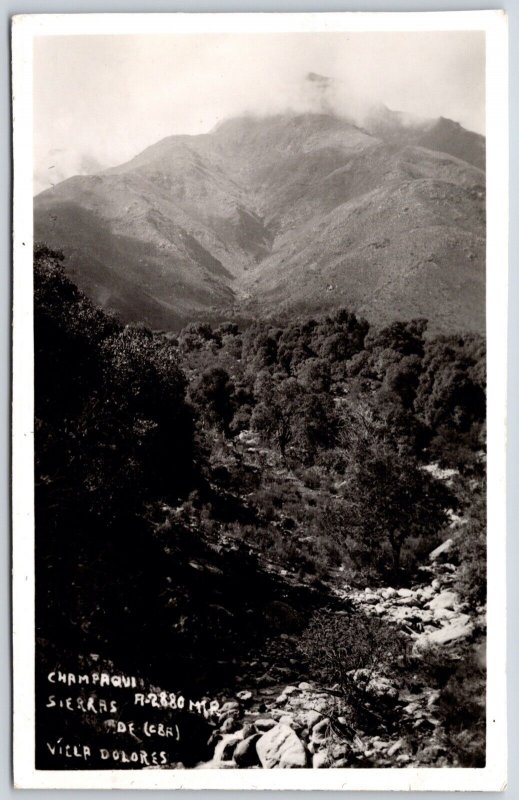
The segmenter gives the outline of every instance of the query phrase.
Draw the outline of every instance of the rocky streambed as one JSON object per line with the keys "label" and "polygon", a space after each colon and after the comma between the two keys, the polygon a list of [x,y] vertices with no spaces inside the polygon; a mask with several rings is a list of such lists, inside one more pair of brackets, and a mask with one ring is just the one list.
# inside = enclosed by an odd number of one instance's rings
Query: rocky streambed
{"label": "rocky streambed", "polygon": [[[385,726],[377,733],[352,728],[349,719],[341,714],[337,687],[324,687],[307,680],[287,685],[276,681],[242,689],[231,696],[223,697],[210,743],[214,747],[212,760],[199,764],[197,768],[326,768],[436,766],[460,766],[456,753],[450,751],[438,710],[440,691],[420,680],[401,681],[375,672],[356,670],[352,677],[376,708],[378,703],[390,708],[398,724]],[[463,642],[475,641],[474,633],[484,629],[484,607],[472,611],[461,601],[454,588],[456,567],[445,559],[450,546],[446,543],[431,554],[430,564],[421,569],[423,578],[409,588],[384,587],[360,590],[346,586],[335,589],[335,593],[351,606],[366,614],[376,616],[398,626],[409,638],[410,651],[415,663],[427,657],[432,648],[451,652]],[[478,646],[484,658],[484,647],[480,633]],[[298,640],[293,636],[293,648]]]}

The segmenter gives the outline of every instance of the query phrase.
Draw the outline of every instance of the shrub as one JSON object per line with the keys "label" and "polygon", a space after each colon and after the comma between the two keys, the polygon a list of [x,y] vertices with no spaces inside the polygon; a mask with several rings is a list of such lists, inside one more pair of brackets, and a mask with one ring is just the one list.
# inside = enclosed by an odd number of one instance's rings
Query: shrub
{"label": "shrub", "polygon": [[[342,711],[351,719],[353,724],[372,725],[385,724],[381,714],[384,704],[381,700],[374,710],[368,691],[371,679],[377,675],[384,674],[390,677],[396,674],[399,665],[405,657],[407,649],[407,641],[398,629],[376,618],[367,616],[355,610],[350,610],[340,615],[326,612],[316,612],[301,637],[299,647],[309,665],[310,673],[324,686],[333,686],[332,694],[340,698]],[[359,671],[363,673],[359,681]]]}

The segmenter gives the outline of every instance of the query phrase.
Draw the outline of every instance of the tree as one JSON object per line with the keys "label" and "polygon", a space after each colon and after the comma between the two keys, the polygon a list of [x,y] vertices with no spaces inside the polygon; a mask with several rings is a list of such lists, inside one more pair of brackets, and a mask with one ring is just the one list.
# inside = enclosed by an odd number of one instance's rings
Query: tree
{"label": "tree", "polygon": [[194,384],[190,393],[191,399],[206,423],[222,431],[227,438],[230,434],[230,424],[233,417],[235,408],[234,401],[234,385],[226,371],[219,367],[207,369]]}
{"label": "tree", "polygon": [[483,338],[474,335],[462,338],[458,337],[439,337],[427,346],[425,355],[422,375],[418,386],[415,407],[417,412],[428,426],[434,430],[446,425],[453,431],[467,432],[474,423],[482,423],[486,413],[485,384],[485,350]]}
{"label": "tree", "polygon": [[328,362],[324,359],[320,358],[310,358],[301,363],[297,372],[297,379],[305,388],[316,393],[325,393],[329,392],[331,383],[330,367]]}
{"label": "tree", "polygon": [[145,498],[179,496],[189,484],[193,474],[194,445],[192,415],[185,401],[185,379],[177,364],[174,346],[163,337],[155,335],[142,326],[122,326],[91,303],[64,274],[61,255],[41,246],[35,248],[34,286],[35,354],[36,478],[39,508],[54,508],[53,515],[94,514],[97,519],[112,520],[139,508]]}
{"label": "tree", "polygon": [[251,421],[253,426],[267,442],[278,447],[282,457],[286,460],[289,453],[307,463],[312,461],[318,449],[329,447],[333,440],[335,432],[335,421],[333,403],[327,395],[307,391],[294,377],[275,382],[270,376],[261,375],[256,382],[256,387],[260,393]]}
{"label": "tree", "polygon": [[392,558],[392,569],[395,576],[399,576],[403,544],[410,538],[433,535],[449,522],[448,509],[455,505],[455,498],[447,486],[432,476],[398,441],[387,427],[374,418],[371,412],[362,409],[358,411],[350,410],[348,422],[343,434],[343,442],[346,446],[348,459],[345,477],[344,494],[349,526],[373,552],[385,544],[389,544]]}

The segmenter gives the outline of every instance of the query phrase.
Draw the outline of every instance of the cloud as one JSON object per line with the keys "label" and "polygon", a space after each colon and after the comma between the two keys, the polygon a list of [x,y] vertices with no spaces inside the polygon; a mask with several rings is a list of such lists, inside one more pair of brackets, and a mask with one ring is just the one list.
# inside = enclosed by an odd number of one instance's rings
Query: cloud
{"label": "cloud", "polygon": [[149,145],[171,134],[207,132],[223,119],[245,113],[268,114],[290,111],[334,112],[361,121],[371,107],[383,104],[419,117],[451,117],[472,130],[484,132],[484,34],[477,32],[405,33],[235,34],[37,37],[34,46],[34,171],[38,189],[74,174],[93,171],[128,160]]}

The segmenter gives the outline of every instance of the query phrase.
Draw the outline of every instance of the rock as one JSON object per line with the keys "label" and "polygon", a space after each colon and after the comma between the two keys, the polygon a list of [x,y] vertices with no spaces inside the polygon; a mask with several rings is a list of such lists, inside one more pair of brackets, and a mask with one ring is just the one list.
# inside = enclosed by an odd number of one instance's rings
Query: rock
{"label": "rock", "polygon": [[439,609],[454,610],[458,604],[458,597],[456,593],[452,591],[444,590],[428,603],[428,607],[433,610]]}
{"label": "rock", "polygon": [[423,748],[418,754],[421,761],[426,763],[430,763],[436,761],[439,757],[443,755],[447,752],[444,746],[437,744],[430,744]]}
{"label": "rock", "polygon": [[310,710],[304,714],[301,721],[307,728],[311,730],[316,724],[318,722],[322,719],[322,714],[314,710]]}
{"label": "rock", "polygon": [[244,768],[253,766],[260,763],[258,754],[256,748],[256,744],[262,734],[256,733],[240,741],[235,748],[233,756],[235,761],[238,766]]}
{"label": "rock", "polygon": [[408,763],[410,760],[410,756],[407,754],[400,754],[396,759],[397,762],[400,763]]}
{"label": "rock", "polygon": [[319,746],[323,744],[327,741],[328,736],[330,727],[330,722],[329,718],[324,718],[316,724],[313,728],[311,732],[310,740],[315,745]]}
{"label": "rock", "polygon": [[366,687],[366,691],[373,695],[377,697],[385,696],[394,689],[393,685],[388,679],[381,676],[376,676],[371,679]]}
{"label": "rock", "polygon": [[213,759],[214,762],[231,761],[236,745],[243,739],[243,732],[238,732],[224,735],[215,748]]}
{"label": "rock", "polygon": [[374,605],[378,604],[380,598],[376,595],[366,595],[363,601],[366,604],[370,604]]}
{"label": "rock", "polygon": [[312,691],[313,687],[310,683],[306,682],[303,682],[299,683],[298,688],[302,691]]}
{"label": "rock", "polygon": [[227,701],[220,707],[219,712],[221,718],[230,712],[240,712],[240,705],[238,701]]}
{"label": "rock", "polygon": [[236,731],[240,726],[240,724],[234,715],[226,718],[220,728],[220,733],[227,734]]}
{"label": "rock", "polygon": [[410,596],[400,597],[397,602],[399,606],[413,606],[417,603],[417,599],[415,596],[411,595]]}
{"label": "rock", "polygon": [[442,555],[450,552],[453,546],[454,542],[452,538],[449,538],[432,551],[430,552],[429,556],[429,560],[434,561]]}
{"label": "rock", "polygon": [[251,702],[253,697],[252,692],[248,690],[242,690],[237,693],[237,698],[245,705],[250,705]]}
{"label": "rock", "polygon": [[255,720],[254,725],[257,731],[259,731],[263,733],[275,727],[277,723],[274,719],[268,718],[262,718]]}
{"label": "rock", "polygon": [[451,620],[457,617],[456,612],[449,609],[443,608],[433,608],[433,616],[434,620],[438,621],[443,620]]}
{"label": "rock", "polygon": [[387,751],[387,755],[390,756],[394,755],[397,751],[403,747],[404,743],[404,739],[399,739],[399,740],[392,744]]}
{"label": "rock", "polygon": [[256,744],[256,748],[261,764],[265,768],[303,768],[307,766],[307,755],[303,744],[290,726],[278,724],[260,737]]}
{"label": "rock", "polygon": [[447,644],[469,636],[473,630],[473,625],[470,621],[467,625],[464,621],[460,622],[458,620],[433,632],[428,632],[418,637],[413,646],[412,652],[415,655],[430,645],[438,645]]}
{"label": "rock", "polygon": [[409,608],[405,607],[399,607],[392,609],[391,615],[394,620],[398,622],[404,622],[408,620],[411,614]]}
{"label": "rock", "polygon": [[330,761],[329,754],[325,750],[321,750],[314,754],[312,758],[312,767],[315,769],[326,768],[330,766]]}
{"label": "rock", "polygon": [[437,728],[437,721],[433,718],[421,717],[413,723],[413,729],[419,731],[423,733],[429,733],[433,731],[436,726]]}
{"label": "rock", "polygon": [[332,747],[331,751],[331,755],[334,761],[341,758],[345,757],[349,751],[349,748],[343,744],[337,744]]}
{"label": "rock", "polygon": [[376,736],[371,740],[371,744],[373,748],[377,751],[385,749],[386,745],[386,743],[381,740],[380,737]]}
{"label": "rock", "polygon": [[427,706],[430,708],[437,703],[438,700],[440,696],[440,692],[439,690],[435,690],[430,692],[430,694],[427,700]]}
{"label": "rock", "polygon": [[286,695],[290,695],[295,693],[299,691],[298,687],[292,686],[288,686],[283,690],[282,694]]}
{"label": "rock", "polygon": [[390,587],[386,587],[381,591],[381,595],[386,599],[390,599],[396,596],[397,592],[394,588]]}
{"label": "rock", "polygon": [[397,595],[401,598],[405,598],[412,597],[413,593],[411,589],[405,588],[401,588],[397,590]]}

